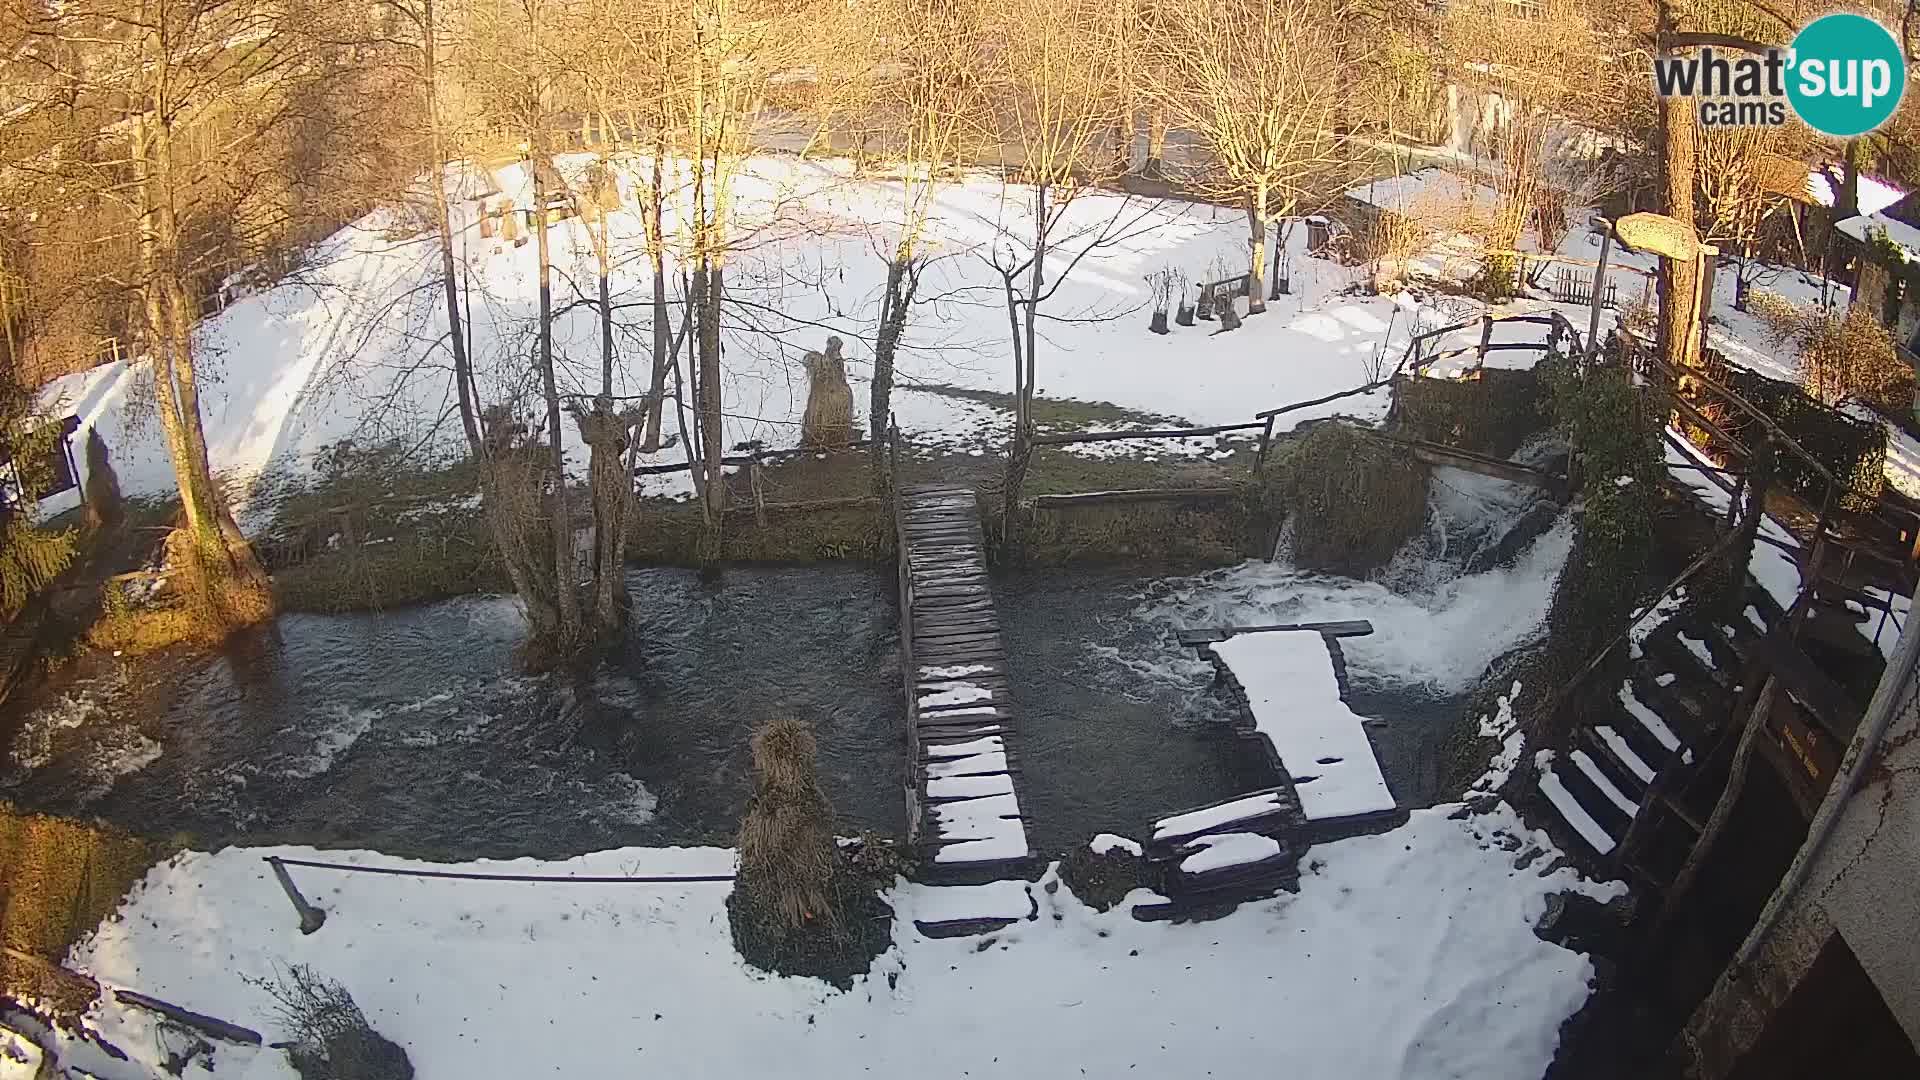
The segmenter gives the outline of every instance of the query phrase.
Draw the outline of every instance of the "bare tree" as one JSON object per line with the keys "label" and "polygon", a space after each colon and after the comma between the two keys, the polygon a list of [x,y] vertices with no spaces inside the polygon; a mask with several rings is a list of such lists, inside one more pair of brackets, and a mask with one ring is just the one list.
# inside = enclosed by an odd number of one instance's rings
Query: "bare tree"
{"label": "bare tree", "polygon": [[[994,49],[993,86],[1002,136],[1022,187],[1007,187],[1009,200],[1026,202],[1006,222],[985,258],[999,277],[1008,321],[1015,391],[1015,422],[1003,495],[1003,529],[1011,527],[1031,453],[1032,405],[1038,361],[1042,310],[1080,261],[1094,251],[1115,244],[1141,225],[1147,211],[1119,198],[1111,212],[1075,215],[1075,201],[1111,172],[1114,161],[1107,142],[1125,108],[1124,94],[1107,76],[1107,60],[1118,39],[1120,20],[1109,5],[1092,0],[1011,0]],[[1067,255],[1065,263],[1050,267],[1049,259],[1057,249]]]}
{"label": "bare tree", "polygon": [[1212,154],[1214,168],[1198,177],[1199,189],[1217,202],[1245,205],[1249,229],[1249,314],[1263,312],[1266,304],[1265,273],[1271,219],[1294,215],[1342,163],[1348,141],[1340,126],[1353,82],[1328,75],[1341,67],[1343,23],[1332,0],[1225,0],[1186,10],[1154,44],[1160,55],[1159,80],[1150,91],[1178,125],[1200,136]]}
{"label": "bare tree", "polygon": [[1567,178],[1558,140],[1581,110],[1595,61],[1602,51],[1586,10],[1574,0],[1546,0],[1522,7],[1495,0],[1464,0],[1449,6],[1443,32],[1443,49],[1464,66],[1471,85],[1490,98],[1498,115],[1482,151],[1492,159],[1492,178],[1498,197],[1486,226],[1486,284],[1497,295],[1516,287],[1517,251],[1525,231],[1544,207],[1551,213],[1565,205],[1569,188],[1579,187]]}
{"label": "bare tree", "polygon": [[57,123],[47,129],[38,154],[15,163],[18,169],[40,173],[68,194],[68,203],[111,206],[123,228],[111,240],[125,242],[131,257],[106,276],[131,299],[135,328],[152,368],[155,408],[179,485],[185,531],[172,547],[183,559],[195,605],[211,623],[229,627],[257,621],[272,613],[265,572],[241,535],[214,482],[199,400],[207,357],[194,336],[204,300],[236,273],[306,235],[312,188],[300,188],[308,167],[323,173],[330,155],[315,145],[341,117],[326,115],[338,74],[352,65],[327,33],[335,22],[331,8],[296,0],[269,6],[218,0],[80,0],[28,11],[27,36],[50,44],[32,57],[53,70],[65,88]]}
{"label": "bare tree", "polygon": [[685,205],[679,210],[681,257],[689,269],[697,424],[701,435],[697,464],[710,551],[717,551],[726,499],[722,363],[726,263],[733,248],[735,183],[748,153],[752,120],[763,99],[768,78],[792,59],[793,37],[784,37],[775,17],[778,9],[756,7],[755,0],[695,0],[685,17],[691,32],[681,48],[685,76],[677,82],[670,100],[681,147],[688,164]]}
{"label": "bare tree", "polygon": [[875,339],[869,422],[876,455],[889,420],[896,356],[928,257],[928,224],[941,186],[981,127],[984,87],[975,72],[988,55],[977,5],[941,0],[893,0],[878,13],[894,43],[888,77],[882,82],[875,108],[892,137],[885,146],[895,163],[898,222],[886,253],[887,272]]}

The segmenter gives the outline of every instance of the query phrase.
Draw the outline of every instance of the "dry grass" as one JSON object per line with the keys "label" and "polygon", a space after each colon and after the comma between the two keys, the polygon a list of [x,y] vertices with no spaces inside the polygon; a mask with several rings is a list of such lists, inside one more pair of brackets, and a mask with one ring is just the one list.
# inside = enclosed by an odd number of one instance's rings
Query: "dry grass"
{"label": "dry grass", "polygon": [[[104,826],[17,811],[11,804],[0,802],[0,943],[22,953],[57,961],[76,940],[93,930],[162,854],[157,844]],[[92,993],[81,982],[59,976],[51,967],[0,953],[0,995],[37,998],[64,1012],[84,1009]]]}
{"label": "dry grass", "polygon": [[215,586],[206,580],[185,528],[176,528],[167,535],[167,581],[155,599],[141,604],[131,599],[127,582],[107,582],[100,595],[100,616],[86,632],[86,644],[100,649],[146,653],[176,646],[216,646],[239,626],[254,626],[273,618],[273,592],[238,577]]}
{"label": "dry grass", "polygon": [[762,726],[752,738],[754,789],[737,839],[740,861],[736,889],[750,898],[753,906],[776,917],[789,928],[838,925],[839,919],[831,899],[837,864],[833,811],[817,781],[815,741],[810,726],[795,717],[780,717]]}
{"label": "dry grass", "polygon": [[[1039,565],[1110,561],[1206,566],[1228,565],[1257,554],[1264,531],[1251,499],[1243,493],[1223,498],[1178,502],[1092,504],[1080,507],[1025,510],[1014,549],[995,548],[995,559],[1015,559]],[[988,536],[999,536],[998,519],[988,521]]]}
{"label": "dry grass", "polygon": [[130,596],[127,582],[108,581],[103,588],[100,614],[85,636],[89,644],[96,648],[136,653],[152,652],[179,645],[212,646],[226,639],[234,630],[271,620],[276,609],[271,589],[239,577],[210,580],[186,530],[176,529],[166,537],[168,580],[148,603],[136,603]]}
{"label": "dry grass", "polygon": [[293,964],[274,977],[257,982],[274,999],[280,1028],[291,1036],[286,1047],[288,1058],[303,1080],[410,1080],[414,1073],[404,1049],[376,1032],[345,987],[304,965]]}
{"label": "dry grass", "polygon": [[133,606],[124,599],[125,593],[117,586],[109,584],[102,613],[85,635],[88,644],[99,649],[138,654],[159,651],[179,645],[208,645],[217,643],[224,634],[211,630],[202,616],[185,606],[170,603],[139,607]]}

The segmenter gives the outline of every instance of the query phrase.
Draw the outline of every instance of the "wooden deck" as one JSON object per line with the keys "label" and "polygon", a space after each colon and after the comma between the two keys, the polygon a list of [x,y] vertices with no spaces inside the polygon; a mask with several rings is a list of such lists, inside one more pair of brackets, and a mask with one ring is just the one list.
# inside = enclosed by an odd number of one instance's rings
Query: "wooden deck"
{"label": "wooden deck", "polygon": [[902,489],[898,508],[899,562],[903,680],[907,704],[908,774],[906,786],[909,837],[935,876],[945,880],[988,880],[1023,871],[1030,856],[1012,744],[1016,723],[1005,670],[1006,657],[986,573],[984,542],[975,495],[965,487],[934,486]]}
{"label": "wooden deck", "polygon": [[[1360,721],[1346,710],[1344,665],[1335,639],[1372,633],[1371,623],[1359,620],[1181,630],[1179,640],[1213,663],[1238,712],[1233,727],[1253,745],[1275,781],[1272,786],[1152,821],[1144,853],[1165,901],[1136,907],[1134,917],[1147,920],[1207,917],[1245,901],[1267,897],[1298,884],[1297,860],[1311,844],[1393,828],[1407,819],[1407,811],[1393,804]],[[1300,647],[1243,654],[1226,644],[1249,636]]]}

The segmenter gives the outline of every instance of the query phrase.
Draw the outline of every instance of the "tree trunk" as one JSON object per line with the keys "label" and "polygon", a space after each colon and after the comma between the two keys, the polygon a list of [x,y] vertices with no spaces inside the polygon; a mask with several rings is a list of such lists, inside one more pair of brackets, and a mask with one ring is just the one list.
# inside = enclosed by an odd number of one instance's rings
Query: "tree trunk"
{"label": "tree trunk", "polygon": [[905,329],[908,309],[916,288],[917,276],[912,267],[912,256],[907,245],[902,244],[889,266],[875,346],[874,369],[870,401],[870,435],[877,450],[884,438],[891,412],[891,392],[894,380],[896,351]]}
{"label": "tree trunk", "polygon": [[552,557],[555,604],[559,618],[557,647],[568,652],[580,642],[581,613],[574,566],[573,533],[567,498],[561,406],[553,364],[551,262],[548,229],[548,195],[545,184],[547,161],[543,146],[537,145],[530,160],[538,268],[538,309],[537,360],[546,406],[547,434],[552,486],[551,507]]}
{"label": "tree trunk", "polygon": [[437,91],[437,27],[433,0],[425,0],[423,11],[423,71],[431,147],[430,187],[433,193],[444,296],[448,318],[449,336],[460,415],[470,454],[479,455],[481,446],[470,359],[467,353],[459,304],[450,211],[445,186],[446,157]]}
{"label": "tree trunk", "polygon": [[1042,184],[1036,188],[1035,240],[1028,297],[1029,301],[1024,308],[1024,327],[1026,380],[1020,391],[1019,421],[1023,429],[1031,428],[1031,403],[1035,391],[1037,360],[1037,311],[1045,284],[1045,262],[1048,244],[1047,197],[1050,185]]}
{"label": "tree trunk", "polygon": [[582,437],[590,449],[590,487],[595,521],[593,629],[601,645],[609,644],[618,636],[626,624],[627,602],[623,569],[626,518],[632,495],[632,475],[628,467],[628,453],[634,428],[641,420],[637,409],[616,414],[610,399],[603,397],[590,409],[576,413]]}
{"label": "tree trunk", "polygon": [[1010,327],[1015,354],[1016,394],[1016,415],[1003,490],[1002,540],[1013,535],[1015,519],[1031,455],[1031,406],[1036,384],[1037,309],[1045,284],[1045,260],[1048,232],[1046,214],[1046,200],[1049,184],[1036,185],[1034,246],[1025,304],[1016,303],[1011,282],[1007,283]]}
{"label": "tree trunk", "polygon": [[1267,244],[1267,217],[1268,183],[1264,180],[1257,183],[1250,197],[1247,209],[1250,251],[1248,293],[1249,303],[1248,312],[1249,316],[1265,312],[1267,299],[1264,284]]}
{"label": "tree trunk", "polygon": [[[652,180],[642,208],[649,255],[652,266],[652,341],[653,365],[642,450],[650,452],[660,446],[664,391],[670,362],[669,351],[671,346],[665,272],[663,218],[663,158],[665,153],[664,136],[656,134],[652,167]],[[683,442],[690,437],[682,431]]]}
{"label": "tree trunk", "polygon": [[[1660,99],[1659,110],[1664,175],[1663,212],[1692,229],[1695,225],[1696,116],[1691,99],[1676,95]],[[1664,292],[1660,312],[1659,341],[1661,356],[1677,369],[1696,367],[1698,357],[1691,349],[1691,329],[1698,293],[1697,266],[1692,260],[1661,259]],[[1677,29],[1672,0],[1659,0],[1656,46],[1664,53],[1671,52],[1668,43]]]}
{"label": "tree trunk", "polygon": [[703,455],[706,459],[707,477],[706,500],[713,527],[718,530],[726,503],[726,484],[723,472],[724,442],[720,317],[724,289],[723,270],[717,260],[710,260],[705,267],[699,318],[700,355],[699,360],[699,394],[703,441]]}
{"label": "tree trunk", "polygon": [[598,279],[598,302],[601,330],[602,376],[601,393],[609,398],[613,393],[613,374],[615,355],[613,318],[610,294],[610,238],[607,215],[603,205],[596,197],[597,239],[595,245]]}
{"label": "tree trunk", "polygon": [[1853,138],[1844,143],[1842,189],[1836,193],[1833,218],[1835,222],[1859,214],[1858,197],[1862,144],[1860,138]]}
{"label": "tree trunk", "polygon": [[[676,416],[689,465],[689,471],[696,501],[701,508],[704,517],[706,510],[704,470],[701,461],[697,419],[690,418],[686,403],[692,395],[688,386],[683,384],[680,351],[675,349],[671,358],[672,377],[676,404]],[[686,319],[682,326],[690,326],[693,312],[693,304],[690,298],[686,308]]]}
{"label": "tree trunk", "polygon": [[136,114],[132,134],[134,177],[142,211],[139,234],[140,286],[159,416],[178,484],[194,570],[206,614],[225,627],[238,627],[272,616],[266,573],[224,508],[213,480],[197,394],[187,290],[182,279],[170,129],[157,110]]}
{"label": "tree trunk", "polygon": [[1148,114],[1148,142],[1146,158],[1143,168],[1143,175],[1155,179],[1161,178],[1165,173],[1164,158],[1167,129],[1167,120],[1164,107],[1156,104],[1149,107]]}

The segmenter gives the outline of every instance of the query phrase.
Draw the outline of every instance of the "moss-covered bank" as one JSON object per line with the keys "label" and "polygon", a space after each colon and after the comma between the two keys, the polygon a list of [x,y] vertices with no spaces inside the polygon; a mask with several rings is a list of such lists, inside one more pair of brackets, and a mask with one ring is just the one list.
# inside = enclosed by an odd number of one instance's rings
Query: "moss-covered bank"
{"label": "moss-covered bank", "polygon": [[99,824],[20,811],[9,803],[0,800],[0,945],[0,996],[35,999],[65,1014],[83,1010],[91,997],[82,984],[61,976],[49,965],[22,956],[58,962],[67,949],[112,913],[132,886],[166,853],[164,845]]}

